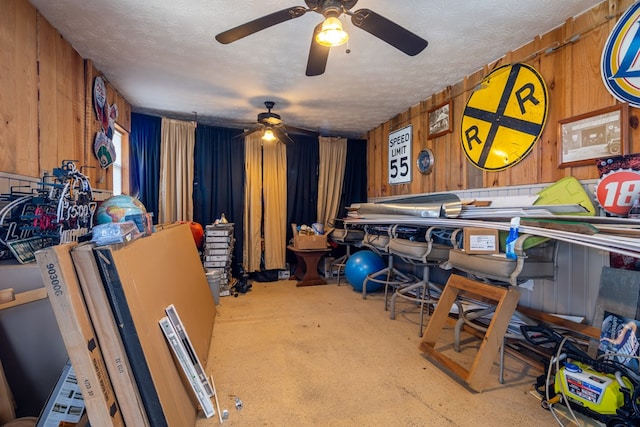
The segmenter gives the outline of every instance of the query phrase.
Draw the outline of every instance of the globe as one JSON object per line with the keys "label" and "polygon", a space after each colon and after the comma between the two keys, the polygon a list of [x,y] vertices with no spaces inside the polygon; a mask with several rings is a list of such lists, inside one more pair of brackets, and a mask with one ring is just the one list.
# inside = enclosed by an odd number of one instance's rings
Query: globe
{"label": "globe", "polygon": [[98,224],[102,224],[116,222],[122,222],[126,220],[125,217],[129,215],[146,214],[147,212],[145,207],[138,199],[128,195],[116,195],[105,200],[98,208],[96,214],[96,220]]}

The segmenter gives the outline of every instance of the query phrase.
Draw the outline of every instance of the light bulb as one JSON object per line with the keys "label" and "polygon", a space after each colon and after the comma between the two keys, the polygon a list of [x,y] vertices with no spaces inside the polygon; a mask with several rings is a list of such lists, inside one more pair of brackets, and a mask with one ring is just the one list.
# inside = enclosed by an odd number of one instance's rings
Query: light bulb
{"label": "light bulb", "polygon": [[335,17],[329,17],[322,23],[322,29],[316,36],[316,41],[321,45],[330,47],[339,46],[347,42],[349,38],[349,34],[343,30],[342,25],[339,19]]}
{"label": "light bulb", "polygon": [[262,139],[265,141],[272,141],[276,139],[276,138],[272,130],[270,129],[266,129],[263,134]]}

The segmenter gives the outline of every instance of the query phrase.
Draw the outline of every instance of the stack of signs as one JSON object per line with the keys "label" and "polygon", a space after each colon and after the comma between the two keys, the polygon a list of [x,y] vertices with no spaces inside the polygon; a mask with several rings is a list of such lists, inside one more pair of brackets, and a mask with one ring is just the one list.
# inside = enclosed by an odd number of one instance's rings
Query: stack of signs
{"label": "stack of signs", "polygon": [[117,118],[118,112],[116,105],[114,104],[110,106],[107,101],[107,95],[106,86],[102,77],[98,76],[94,82],[94,107],[98,121],[100,121],[101,129],[96,135],[94,143],[94,152],[103,169],[111,165],[116,159],[116,154],[115,147],[112,141],[114,130],[115,122]]}

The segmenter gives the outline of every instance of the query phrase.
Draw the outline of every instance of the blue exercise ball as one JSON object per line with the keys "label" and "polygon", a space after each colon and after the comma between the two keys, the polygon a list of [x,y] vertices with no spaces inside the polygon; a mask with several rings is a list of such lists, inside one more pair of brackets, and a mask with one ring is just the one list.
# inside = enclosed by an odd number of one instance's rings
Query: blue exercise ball
{"label": "blue exercise ball", "polygon": [[[367,275],[380,271],[386,267],[385,263],[381,256],[370,250],[361,250],[350,256],[345,265],[344,274],[346,279],[352,286],[354,291],[362,292],[363,287],[363,283]],[[369,292],[374,292],[382,288],[383,284],[368,281],[366,290]]]}

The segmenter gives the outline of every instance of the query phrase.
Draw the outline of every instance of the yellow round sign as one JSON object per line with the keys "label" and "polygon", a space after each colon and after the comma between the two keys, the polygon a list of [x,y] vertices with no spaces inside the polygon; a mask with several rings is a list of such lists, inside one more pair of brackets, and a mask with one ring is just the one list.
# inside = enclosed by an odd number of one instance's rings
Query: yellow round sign
{"label": "yellow round sign", "polygon": [[548,97],[546,85],[541,75],[532,66],[518,63],[501,66],[485,77],[470,97],[465,108],[461,122],[463,151],[470,162],[481,169],[489,171],[499,171],[510,167],[522,160],[531,150],[544,129],[548,110]]}

